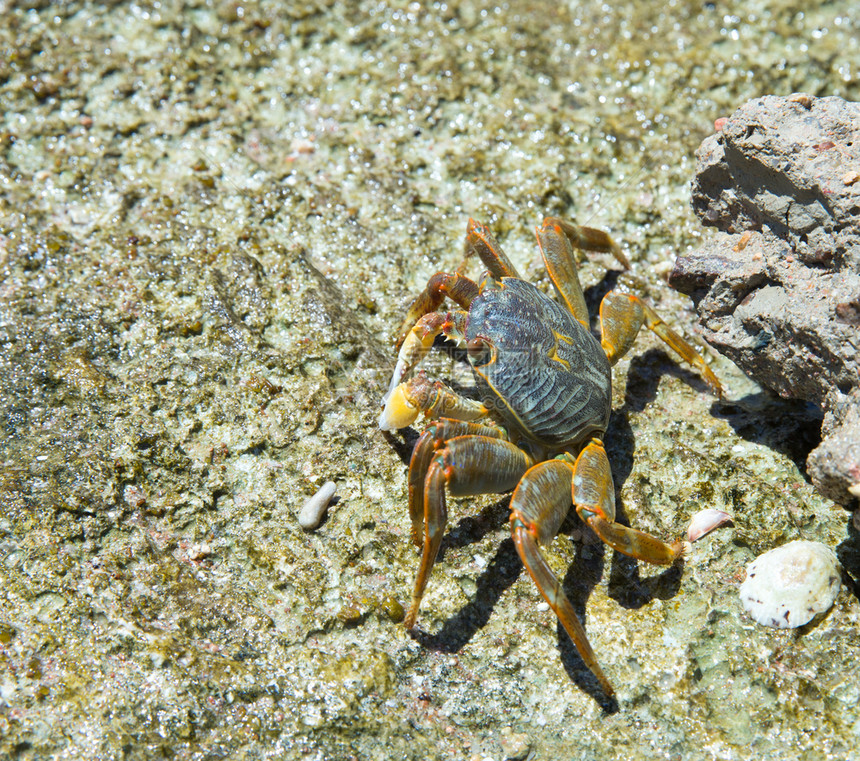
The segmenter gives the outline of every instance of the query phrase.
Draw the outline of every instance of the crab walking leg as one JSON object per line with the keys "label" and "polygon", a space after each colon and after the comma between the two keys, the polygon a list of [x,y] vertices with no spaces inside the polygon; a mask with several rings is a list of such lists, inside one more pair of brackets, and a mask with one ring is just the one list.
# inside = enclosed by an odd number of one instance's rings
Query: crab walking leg
{"label": "crab walking leg", "polygon": [[559,218],[547,217],[536,231],[538,241],[545,266],[557,293],[578,322],[588,327],[589,323],[589,316],[578,274],[578,266],[575,249],[609,252],[620,262],[625,269],[629,268],[629,263],[617,245],[609,235],[603,231],[587,227],[582,227]]}
{"label": "crab walking leg", "polygon": [[506,491],[514,487],[533,462],[532,458],[514,445],[504,440],[482,436],[465,435],[451,439],[432,458],[424,484],[424,539],[422,557],[414,588],[411,604],[404,622],[407,629],[414,626],[420,603],[440,546],[447,520],[445,487],[454,497]]}
{"label": "crab walking leg", "polygon": [[398,332],[394,348],[400,348],[410,331],[419,319],[425,315],[435,311],[442,303],[446,296],[454,301],[465,310],[469,308],[473,299],[478,295],[478,287],[476,283],[468,278],[458,273],[450,274],[439,272],[432,276],[424,289],[409,308]]}
{"label": "crab walking leg", "polygon": [[614,519],[615,515],[614,488],[609,464],[602,442],[595,437],[582,451],[575,462],[572,493],[573,502],[578,514],[592,528],[602,541],[617,551],[643,561],[659,565],[669,565],[686,552],[689,545],[681,540],[668,544],[647,533],[616,523]]}
{"label": "crab walking leg", "polygon": [[558,221],[553,218],[547,218],[536,232],[540,250],[547,271],[558,295],[577,321],[587,328],[589,324],[589,315],[578,274],[578,270],[573,248],[569,239],[565,234]]}
{"label": "crab walking leg", "polygon": [[496,280],[506,277],[521,278],[514,266],[493,237],[486,225],[470,218],[467,227],[464,249],[464,267],[471,256],[477,255]]}
{"label": "crab walking leg", "polygon": [[506,434],[503,429],[493,426],[443,418],[433,423],[423,431],[416,444],[411,457],[408,474],[409,513],[412,525],[412,539],[418,548],[422,546],[424,530],[424,488],[426,476],[435,452],[444,446],[448,439],[468,435],[507,439]]}
{"label": "crab walking leg", "polygon": [[383,401],[387,401],[395,389],[432,346],[436,336],[442,333],[456,341],[460,342],[464,341],[465,324],[469,314],[464,311],[447,312],[432,312],[421,317],[409,331],[399,350],[396,366],[387,392]]}
{"label": "crab walking leg", "polygon": [[630,266],[629,262],[621,250],[608,233],[599,229],[578,225],[571,221],[553,217],[549,217],[544,220],[544,226],[548,223],[559,226],[574,248],[598,252],[611,253],[618,262],[627,270]]}
{"label": "crab walking leg", "polygon": [[551,570],[539,548],[552,540],[569,510],[571,502],[571,485],[574,474],[573,468],[569,462],[558,459],[537,464],[527,472],[515,490],[511,500],[511,522],[512,536],[519,555],[529,574],[567,632],[584,662],[596,677],[607,696],[615,694],[612,686],[600,667],[581,623],[555,574]]}
{"label": "crab walking leg", "polygon": [[603,299],[600,306],[601,343],[610,362],[613,366],[630,348],[643,324],[673,349],[688,363],[698,369],[714,392],[722,398],[723,391],[720,382],[701,356],[689,343],[669,327],[646,302],[634,295],[610,291]]}

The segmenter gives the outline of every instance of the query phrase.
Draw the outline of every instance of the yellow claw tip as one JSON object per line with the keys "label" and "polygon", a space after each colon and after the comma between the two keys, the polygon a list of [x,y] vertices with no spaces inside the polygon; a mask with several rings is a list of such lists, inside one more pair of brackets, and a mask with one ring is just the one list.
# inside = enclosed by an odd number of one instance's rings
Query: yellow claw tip
{"label": "yellow claw tip", "polygon": [[409,426],[414,422],[418,415],[419,410],[409,399],[405,391],[406,383],[397,385],[387,397],[384,408],[379,419],[379,426],[380,430],[392,431]]}

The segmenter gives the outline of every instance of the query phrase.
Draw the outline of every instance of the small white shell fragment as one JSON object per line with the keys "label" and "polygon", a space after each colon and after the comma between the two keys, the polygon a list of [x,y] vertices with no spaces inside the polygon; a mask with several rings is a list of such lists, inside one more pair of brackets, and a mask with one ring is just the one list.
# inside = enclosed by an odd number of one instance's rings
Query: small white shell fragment
{"label": "small white shell fragment", "polygon": [[306,500],[301,509],[298,516],[299,525],[306,530],[313,530],[319,526],[327,508],[332,499],[335,495],[336,489],[336,484],[332,481],[326,481],[313,496]]}
{"label": "small white shell fragment", "polygon": [[840,567],[835,554],[829,547],[817,542],[799,540],[791,542],[758,556],[747,568],[747,577],[740,587],[740,597],[745,610],[760,624],[776,628],[795,628],[805,624],[831,607],[840,589]]}
{"label": "small white shell fragment", "polygon": [[688,541],[692,543],[700,539],[718,527],[732,521],[732,516],[722,511],[710,508],[706,508],[693,515],[687,531]]}
{"label": "small white shell fragment", "polygon": [[212,554],[211,547],[205,542],[203,543],[198,543],[194,544],[188,548],[188,558],[193,561],[200,561]]}

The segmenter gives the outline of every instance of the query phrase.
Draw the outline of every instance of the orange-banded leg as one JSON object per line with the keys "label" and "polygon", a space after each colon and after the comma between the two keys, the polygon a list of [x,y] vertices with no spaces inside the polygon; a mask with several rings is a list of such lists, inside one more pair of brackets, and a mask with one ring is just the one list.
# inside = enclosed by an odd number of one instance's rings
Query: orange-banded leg
{"label": "orange-banded leg", "polygon": [[630,265],[618,246],[606,232],[592,228],[579,226],[567,221],[552,217],[547,217],[536,231],[538,242],[547,271],[559,297],[578,321],[585,326],[589,326],[589,316],[578,275],[578,266],[574,249],[584,249],[611,253],[627,269]]}
{"label": "orange-banded leg", "polygon": [[498,280],[504,277],[512,277],[522,279],[510,260],[495,240],[487,226],[470,218],[467,227],[464,249],[464,262],[461,268],[465,267],[470,257],[476,255],[478,256],[494,278]]}
{"label": "orange-banded leg", "polygon": [[511,534],[523,564],[543,597],[547,601],[571,639],[584,663],[596,677],[607,696],[611,697],[615,692],[599,665],[580,621],[557,577],[549,566],[539,547],[552,541],[570,508],[570,489],[574,476],[573,465],[565,458],[538,463],[525,474],[511,497]]}
{"label": "orange-banded leg", "polygon": [[646,302],[637,296],[631,294],[616,292],[610,292],[605,296],[600,305],[599,315],[601,330],[601,344],[612,366],[629,350],[643,324],[673,349],[688,363],[699,370],[708,384],[718,396],[722,398],[723,390],[718,379],[702,357],[690,344],[667,325]]}
{"label": "orange-banded leg", "polygon": [[468,435],[502,439],[507,441],[507,435],[502,428],[465,421],[442,418],[425,428],[414,447],[409,466],[408,477],[409,510],[412,526],[412,540],[419,549],[423,542],[425,505],[424,501],[425,481],[434,454],[445,445],[447,440]]}
{"label": "orange-banded leg", "polygon": [[470,218],[468,223],[464,246],[464,262],[454,274],[440,272],[433,275],[424,289],[409,308],[398,332],[395,345],[398,350],[408,336],[409,332],[421,317],[435,311],[442,303],[445,297],[450,298],[467,311],[472,301],[480,293],[477,284],[461,273],[470,258],[476,254],[495,278],[510,277],[521,277],[505,253],[494,239],[487,226]]}
{"label": "orange-banded leg", "polygon": [[446,487],[453,497],[506,491],[514,487],[534,461],[529,455],[512,444],[501,439],[477,435],[465,435],[448,440],[443,447],[433,454],[424,481],[424,537],[422,557],[416,580],[410,607],[404,622],[407,629],[414,626],[420,602],[439,549],[447,521]]}
{"label": "orange-banded leg", "polygon": [[476,283],[460,273],[451,274],[440,272],[432,276],[424,289],[409,308],[398,332],[395,347],[399,349],[419,319],[428,314],[435,311],[442,303],[446,296],[454,301],[467,311],[472,301],[478,294],[478,287]]}
{"label": "orange-banded leg", "polygon": [[556,615],[576,647],[583,661],[596,677],[607,696],[615,695],[612,685],[602,671],[586,636],[585,631],[558,579],[552,571],[540,549],[554,538],[571,506],[571,487],[574,477],[572,458],[567,457],[537,464],[526,473],[515,490],[511,500],[511,523],[512,537],[523,564],[544,598]]}
{"label": "orange-banded leg", "polygon": [[609,464],[602,442],[594,437],[575,460],[572,488],[572,500],[579,515],[605,543],[617,551],[643,561],[659,565],[669,565],[688,551],[689,543],[679,540],[668,544],[647,533],[615,522],[614,488]]}
{"label": "orange-banded leg", "polygon": [[630,265],[628,260],[619,247],[608,233],[602,230],[585,226],[581,226],[571,221],[553,217],[546,217],[543,222],[543,226],[558,226],[575,249],[607,253],[611,254],[625,269],[629,269]]}
{"label": "orange-banded leg", "polygon": [[609,465],[602,443],[593,438],[575,461],[570,455],[536,465],[527,472],[515,490],[511,500],[511,523],[514,542],[528,572],[570,636],[585,663],[595,675],[609,697],[614,691],[600,668],[580,622],[559,581],[550,568],[539,548],[553,540],[573,501],[578,514],[604,542],[617,551],[647,562],[663,565],[670,564],[685,552],[688,545],[680,540],[669,545],[647,533],[615,523],[614,489]]}

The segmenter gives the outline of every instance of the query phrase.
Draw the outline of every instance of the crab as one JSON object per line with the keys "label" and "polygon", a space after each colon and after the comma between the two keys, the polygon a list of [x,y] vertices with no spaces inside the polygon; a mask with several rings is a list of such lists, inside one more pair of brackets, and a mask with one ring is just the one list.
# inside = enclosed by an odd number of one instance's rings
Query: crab
{"label": "crab", "polygon": [[[549,216],[536,231],[542,258],[559,300],[554,300],[519,275],[486,226],[469,219],[465,247],[466,259],[476,254],[487,269],[478,284],[459,271],[434,274],[408,311],[398,335],[399,354],[378,425],[388,432],[411,425],[422,412],[428,421],[414,448],[408,469],[408,502],[413,541],[422,553],[405,626],[411,630],[447,525],[446,489],[453,497],[513,491],[510,501],[510,532],[522,563],[608,697],[615,691],[600,667],[578,617],[540,548],[553,540],[572,505],[581,519],[612,549],[648,563],[668,566],[684,555],[689,544],[679,539],[670,543],[616,521],[613,480],[603,441],[611,413],[611,369],[630,348],[643,324],[698,370],[718,397],[722,395],[720,382],[695,349],[665,323],[644,300],[634,294],[611,291],[601,301],[599,312],[600,340],[591,333],[587,308],[577,273],[577,249],[611,253],[625,269],[630,265],[608,233]],[[424,372],[411,373],[440,333],[466,349],[480,401],[466,398],[440,382],[431,382]],[[460,309],[438,311],[446,296]]]}

